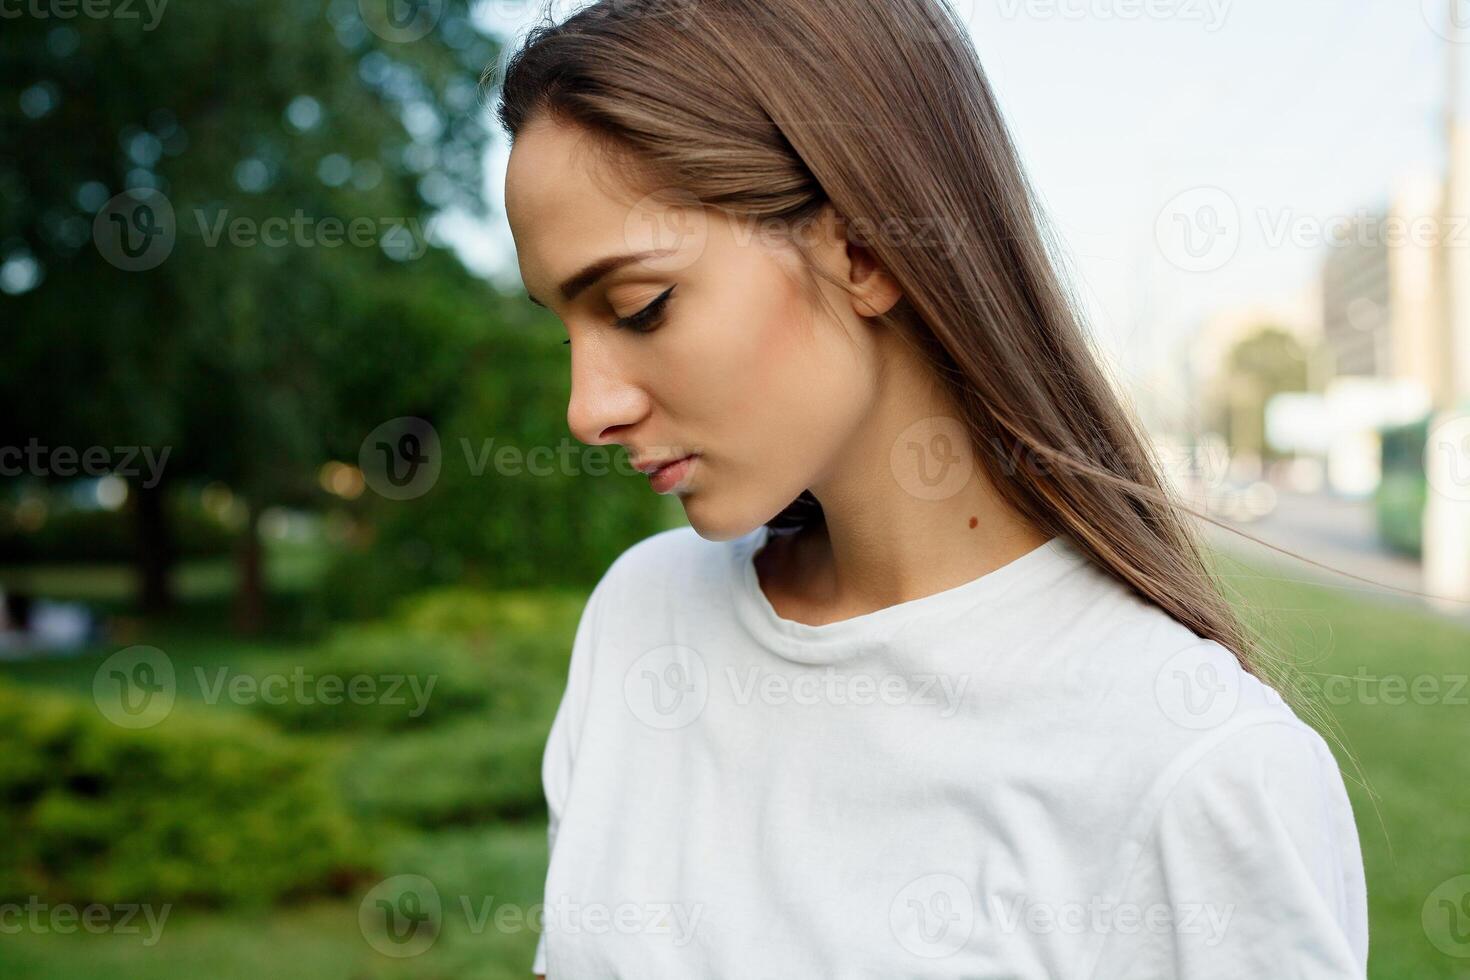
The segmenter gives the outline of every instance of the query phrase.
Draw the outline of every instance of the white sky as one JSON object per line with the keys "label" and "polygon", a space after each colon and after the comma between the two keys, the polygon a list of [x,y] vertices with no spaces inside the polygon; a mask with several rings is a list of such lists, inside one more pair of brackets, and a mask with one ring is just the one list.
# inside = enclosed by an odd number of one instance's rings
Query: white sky
{"label": "white sky", "polygon": [[[1326,249],[1272,241],[1271,229],[1284,218],[1316,224],[1385,205],[1395,180],[1410,172],[1440,170],[1445,39],[1440,34],[1452,2],[1470,27],[1470,0],[952,0],[964,16],[1030,175],[1073,266],[1069,272],[1099,340],[1128,377],[1139,378],[1146,357],[1180,341],[1214,310],[1285,300],[1312,285]],[[1218,268],[1194,272],[1178,268],[1155,239],[1155,224],[1172,197],[1196,187],[1219,187],[1238,208],[1239,246],[1233,257]],[[441,227],[472,267],[512,285],[518,283],[512,244],[500,210],[506,148],[496,145],[487,178],[495,212],[487,226],[447,220]],[[493,0],[479,10],[481,22],[500,33],[523,31],[541,4]]]}

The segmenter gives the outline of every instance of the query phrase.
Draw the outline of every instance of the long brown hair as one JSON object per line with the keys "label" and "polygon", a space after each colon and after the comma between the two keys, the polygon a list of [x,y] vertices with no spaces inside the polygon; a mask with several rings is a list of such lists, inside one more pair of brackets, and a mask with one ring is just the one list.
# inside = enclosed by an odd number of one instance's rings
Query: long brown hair
{"label": "long brown hair", "polygon": [[[512,142],[536,112],[577,125],[651,187],[674,187],[706,206],[772,227],[801,228],[829,202],[902,288],[904,298],[881,320],[914,343],[947,385],[994,486],[1042,532],[1067,534],[1095,564],[1202,637],[1220,642],[1257,677],[1266,654],[1256,635],[1239,620],[1203,555],[1183,506],[1168,489],[1149,443],[1104,374],[1049,257],[1043,226],[1013,143],[965,29],[951,9],[937,0],[601,0],[558,23],[546,16],[504,62],[498,115]],[[787,526],[821,518],[820,507],[808,491],[770,523]]]}

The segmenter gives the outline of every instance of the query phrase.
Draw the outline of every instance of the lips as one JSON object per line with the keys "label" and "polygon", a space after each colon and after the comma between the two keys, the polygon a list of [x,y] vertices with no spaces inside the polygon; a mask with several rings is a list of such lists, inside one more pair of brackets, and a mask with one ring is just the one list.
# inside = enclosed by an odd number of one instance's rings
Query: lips
{"label": "lips", "polygon": [[[689,456],[695,456],[699,455],[698,451],[692,451],[685,453],[665,456],[655,459],[650,458],[640,462],[633,463],[633,468],[648,475],[667,465],[677,462]],[[630,454],[636,458],[637,454],[630,449]]]}
{"label": "lips", "polygon": [[655,467],[648,472],[650,483],[656,493],[665,494],[680,488],[686,481],[699,455],[692,454]]}

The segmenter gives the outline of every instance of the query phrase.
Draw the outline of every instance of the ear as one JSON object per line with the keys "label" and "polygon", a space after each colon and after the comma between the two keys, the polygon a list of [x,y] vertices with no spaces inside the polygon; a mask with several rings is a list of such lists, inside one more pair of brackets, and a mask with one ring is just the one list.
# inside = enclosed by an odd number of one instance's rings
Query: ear
{"label": "ear", "polygon": [[890,310],[902,296],[902,290],[868,245],[852,240],[850,224],[845,217],[838,215],[834,219],[845,248],[848,289],[855,312],[865,318],[878,316]]}

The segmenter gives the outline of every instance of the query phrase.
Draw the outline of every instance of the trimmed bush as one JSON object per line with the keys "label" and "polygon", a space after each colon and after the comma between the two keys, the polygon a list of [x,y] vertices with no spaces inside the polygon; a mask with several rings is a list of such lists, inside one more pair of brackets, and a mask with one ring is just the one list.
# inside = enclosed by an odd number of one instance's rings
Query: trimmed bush
{"label": "trimmed bush", "polygon": [[561,661],[563,666],[576,625],[587,598],[586,591],[518,590],[490,591],[470,588],[448,586],[423,591],[401,600],[395,611],[395,620],[412,630],[482,642],[499,638],[537,638],[547,641],[562,654]]}
{"label": "trimmed bush", "polygon": [[[294,731],[373,731],[423,728],[492,708],[492,694],[486,670],[460,642],[440,636],[381,626],[362,626],[338,630],[319,654],[300,666],[315,681],[314,695],[308,699],[293,697],[254,701],[252,709],[283,728]],[[322,690],[328,679],[336,686],[330,690]]]}
{"label": "trimmed bush", "polygon": [[430,828],[526,818],[546,813],[539,773],[549,719],[545,726],[472,719],[429,732],[375,739],[350,754],[344,764],[343,781],[346,798],[366,817]]}
{"label": "trimmed bush", "polygon": [[246,715],[232,713],[206,717],[177,707],[153,728],[129,729],[112,724],[83,698],[0,686],[0,830],[7,844],[0,851],[0,899],[22,899],[35,893],[55,902],[165,902],[261,905],[289,897],[344,892],[371,868],[367,841],[308,748],[294,744]]}
{"label": "trimmed bush", "polygon": [[469,662],[487,698],[481,710],[426,731],[373,739],[354,750],[344,762],[343,782],[348,799],[368,817],[431,828],[545,814],[539,773],[545,740],[563,690],[572,639],[586,596],[575,592],[489,592],[460,587],[444,587],[415,595],[400,602],[392,622],[415,636],[435,638],[441,648]]}

